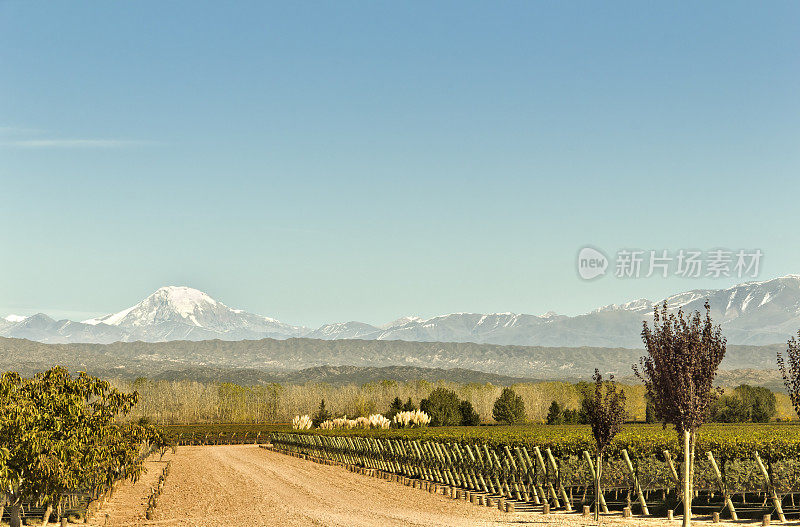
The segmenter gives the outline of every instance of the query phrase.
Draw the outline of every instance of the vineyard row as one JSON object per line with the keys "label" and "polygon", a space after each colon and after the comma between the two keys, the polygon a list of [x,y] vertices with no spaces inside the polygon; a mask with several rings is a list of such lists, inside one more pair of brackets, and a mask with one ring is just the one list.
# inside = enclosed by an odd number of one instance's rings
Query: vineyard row
{"label": "vineyard row", "polygon": [[[593,503],[593,476],[595,468],[589,449],[576,454],[557,454],[549,447],[461,442],[363,436],[272,432],[272,446],[277,450],[370,469],[518,502],[518,508],[542,506],[569,511]],[[795,505],[795,491],[800,490],[800,460],[790,456],[771,461],[754,451],[746,458],[715,457],[714,452],[706,451],[695,463],[696,514],[719,514],[724,518],[758,517],[774,513],[780,520],[787,514],[800,512]],[[634,456],[623,448],[604,461],[602,473],[604,491],[601,498],[602,510],[622,510],[629,507],[639,514],[665,516],[681,502],[680,477],[683,467],[669,450],[653,455]]]}

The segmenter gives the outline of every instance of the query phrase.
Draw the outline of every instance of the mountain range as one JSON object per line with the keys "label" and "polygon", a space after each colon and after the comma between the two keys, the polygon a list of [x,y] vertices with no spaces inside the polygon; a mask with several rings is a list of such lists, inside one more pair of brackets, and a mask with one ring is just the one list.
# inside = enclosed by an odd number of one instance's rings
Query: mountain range
{"label": "mountain range", "polygon": [[519,383],[526,383],[541,381],[541,379],[508,376],[460,368],[447,369],[412,366],[383,366],[379,367],[322,365],[298,370],[281,371],[252,369],[232,369],[213,367],[194,367],[181,370],[168,370],[152,376],[153,380],[179,381],[188,380],[207,383],[220,383],[224,382],[242,385],[262,385],[271,383],[290,384],[324,383],[336,386],[351,384],[362,385],[367,383],[402,382],[426,381],[431,382],[443,381],[470,384],[492,384],[498,386],[507,386]]}
{"label": "mountain range", "polygon": [[540,315],[505,313],[456,313],[427,318],[405,317],[381,326],[356,321],[328,324],[315,329],[287,324],[271,318],[231,308],[197,289],[174,286],[162,287],[139,303],[119,312],[79,322],[53,319],[42,313],[25,317],[12,314],[0,320],[0,336],[52,343],[160,342],[181,340],[196,341],[216,339],[230,341],[242,340],[304,338],[326,340],[354,339],[429,342],[466,342],[520,346],[617,347],[638,348],[641,344],[640,336],[642,321],[650,319],[655,305],[666,301],[671,309],[702,310],[706,299],[711,303],[713,320],[722,325],[724,334],[732,344],[762,345],[784,342],[800,328],[800,275],[789,275],[767,281],[747,282],[725,289],[701,289],[678,293],[656,303],[645,299],[605,306],[585,314],[570,316],[548,313]]}
{"label": "mountain range", "polygon": [[[259,383],[277,379],[281,382],[295,382],[300,378],[290,372],[325,366],[336,367],[338,372],[351,379],[364,379],[364,372],[348,371],[351,367],[372,369],[376,379],[382,374],[374,369],[392,366],[396,375],[411,367],[402,375],[420,375],[419,369],[435,368],[442,371],[430,372],[433,378],[461,378],[463,382],[498,382],[498,380],[464,373],[468,370],[509,377],[535,379],[589,379],[596,368],[621,377],[632,374],[631,364],[637,364],[645,349],[597,347],[546,347],[447,342],[422,342],[348,339],[328,340],[301,338],[227,341],[221,340],[154,342],[119,342],[108,344],[46,344],[29,340],[0,337],[0,371],[13,370],[27,376],[58,363],[72,371],[84,371],[105,377],[139,377],[203,380],[215,379],[221,381],[233,379],[238,383]],[[784,343],[763,346],[729,345],[720,369],[727,370],[776,370],[776,352],[787,349]],[[327,369],[325,376],[300,374],[305,380],[337,381],[338,374]],[[455,369],[459,372],[449,377],[441,372]]]}

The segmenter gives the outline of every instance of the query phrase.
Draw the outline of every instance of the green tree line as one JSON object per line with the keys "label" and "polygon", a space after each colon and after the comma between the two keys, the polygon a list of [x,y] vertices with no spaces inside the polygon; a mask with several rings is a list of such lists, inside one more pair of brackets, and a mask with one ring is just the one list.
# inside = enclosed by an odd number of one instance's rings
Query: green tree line
{"label": "green tree line", "polygon": [[[386,381],[356,385],[335,386],[317,383],[244,386],[227,383],[204,383],[192,381],[155,381],[141,378],[134,381],[116,380],[112,383],[123,392],[138,391],[140,401],[131,412],[131,418],[147,417],[158,423],[290,422],[295,415],[315,415],[323,398],[330,415],[356,417],[379,413],[387,415],[394,400],[398,399],[405,404],[411,398],[416,409],[438,387],[455,392],[457,400],[469,402],[481,422],[495,422],[494,413],[495,402],[502,395],[503,387],[487,384],[467,384],[419,381],[408,382]],[[510,387],[522,400],[524,407],[524,422],[545,423],[553,400],[567,417],[581,412],[589,383],[541,382],[516,384]],[[625,408],[629,420],[645,421],[646,399],[643,385],[623,385],[619,387],[626,393]],[[776,394],[777,418],[788,419],[794,412],[786,394]]]}

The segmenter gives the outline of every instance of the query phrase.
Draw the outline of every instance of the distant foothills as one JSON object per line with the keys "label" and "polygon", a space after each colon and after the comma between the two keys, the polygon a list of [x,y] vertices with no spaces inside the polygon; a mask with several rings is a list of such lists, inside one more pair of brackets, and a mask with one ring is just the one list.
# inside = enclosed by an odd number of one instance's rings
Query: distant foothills
{"label": "distant foothills", "polygon": [[[146,377],[156,380],[189,380],[207,383],[229,382],[241,385],[324,383],[336,385],[360,384],[385,380],[406,381],[424,380],[503,385],[542,380],[559,380],[572,381],[589,379],[596,368],[633,383],[631,366],[645,353],[643,348],[501,346],[492,344],[393,341],[373,340],[270,339],[235,341],[174,341],[157,343],[123,342],[108,344],[46,344],[23,339],[0,338],[0,371],[15,370],[27,376],[56,364],[108,378],[127,378]],[[785,344],[764,346],[729,345],[718,381],[728,387],[745,383],[781,389],[782,384],[776,369],[776,352],[785,349]]]}
{"label": "distant foothills", "polygon": [[[540,316],[508,313],[456,313],[425,319],[407,316],[379,327],[356,321],[322,325],[315,329],[287,324],[271,318],[231,308],[200,291],[187,287],[169,286],[161,288],[137,304],[116,313],[80,322],[53,319],[42,313],[30,316],[9,315],[0,319],[0,336],[56,344],[75,343],[154,342],[218,340],[227,341],[304,338],[312,341],[337,340],[398,341],[440,343],[469,343],[495,345],[565,347],[641,348],[641,321],[651,318],[653,302],[642,299],[618,305],[609,305],[579,316],[560,315],[550,312]],[[682,308],[686,311],[702,310],[703,302],[709,300],[715,322],[721,324],[729,343],[754,346],[783,343],[800,329],[800,275],[789,275],[767,281],[743,283],[727,289],[713,290],[694,290],[673,295],[666,299],[670,308]],[[517,372],[528,374],[530,367]]]}

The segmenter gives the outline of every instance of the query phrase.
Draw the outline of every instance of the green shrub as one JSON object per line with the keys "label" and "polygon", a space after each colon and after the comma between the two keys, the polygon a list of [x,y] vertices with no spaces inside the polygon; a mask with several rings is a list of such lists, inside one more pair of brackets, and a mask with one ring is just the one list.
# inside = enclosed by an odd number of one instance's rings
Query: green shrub
{"label": "green shrub", "polygon": [[563,424],[563,413],[561,408],[559,404],[554,400],[549,407],[548,412],[546,419],[546,424],[551,425]]}
{"label": "green shrub", "polygon": [[457,395],[454,391],[443,388],[437,388],[431,392],[429,396],[420,402],[420,409],[428,414],[431,419],[430,426],[453,426],[460,425],[462,421],[462,416],[460,406],[460,401]]}
{"label": "green shrub", "polygon": [[493,409],[493,417],[497,422],[507,424],[517,424],[525,421],[525,407],[521,396],[518,396],[511,388],[507,387],[503,389],[499,398],[495,401]]}
{"label": "green shrub", "polygon": [[475,410],[473,406],[469,401],[464,400],[460,403],[459,407],[461,415],[461,425],[466,426],[475,426],[480,424],[480,416]]}

